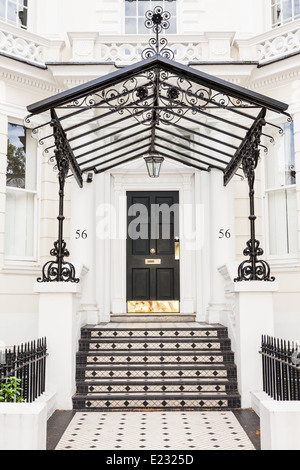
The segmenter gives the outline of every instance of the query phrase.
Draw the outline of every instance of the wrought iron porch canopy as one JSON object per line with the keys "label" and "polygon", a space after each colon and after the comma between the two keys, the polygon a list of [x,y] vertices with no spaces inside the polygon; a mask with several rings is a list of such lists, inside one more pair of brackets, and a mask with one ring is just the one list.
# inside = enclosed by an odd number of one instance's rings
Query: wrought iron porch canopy
{"label": "wrought iron porch canopy", "polygon": [[[82,173],[91,172],[100,173],[142,157],[150,150],[156,149],[163,157],[203,171],[208,171],[212,168],[219,168],[224,174],[224,184],[227,185],[233,176],[239,171],[246,149],[256,139],[256,145],[261,147],[260,138],[263,134],[273,140],[263,132],[268,112],[287,115],[288,105],[179,63],[159,55],[156,55],[129,66],[125,67],[110,74],[28,106],[30,114],[26,120],[29,124],[32,115],[50,113],[46,123],[33,128],[33,133],[38,133],[39,129],[47,125],[54,127],[64,145],[64,150],[67,154],[71,170],[79,185],[83,185]],[[54,132],[49,130],[49,134],[40,139],[45,143],[47,153],[54,151],[57,145],[53,139]]]}

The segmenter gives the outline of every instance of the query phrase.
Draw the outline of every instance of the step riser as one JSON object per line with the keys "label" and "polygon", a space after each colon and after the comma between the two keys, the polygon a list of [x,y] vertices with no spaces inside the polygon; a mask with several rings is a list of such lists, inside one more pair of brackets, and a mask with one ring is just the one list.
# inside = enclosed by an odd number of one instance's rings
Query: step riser
{"label": "step riser", "polygon": [[200,339],[208,340],[211,338],[219,339],[224,338],[228,339],[226,328],[212,329],[163,329],[131,329],[126,330],[124,329],[120,330],[116,329],[93,329],[83,329],[81,339],[107,339],[111,338],[113,342],[119,339],[128,338],[129,341],[136,338],[143,338],[146,340],[152,338],[159,338],[162,340],[165,338],[179,341],[179,338]]}
{"label": "step riser", "polygon": [[89,395],[102,393],[104,394],[125,393],[143,393],[147,392],[148,394],[153,393],[157,394],[160,393],[179,393],[183,392],[188,393],[195,393],[199,394],[216,393],[224,392],[228,393],[237,391],[236,385],[229,386],[229,385],[180,385],[156,385],[151,384],[143,385],[126,385],[122,386],[106,385],[98,385],[88,386],[85,384],[77,384],[77,393],[82,394],[89,394]]}
{"label": "step riser", "polygon": [[211,398],[203,400],[199,399],[189,399],[185,397],[177,399],[147,399],[113,400],[109,397],[102,400],[74,400],[74,409],[95,410],[132,410],[141,409],[145,410],[164,409],[178,409],[182,410],[187,409],[218,409],[222,408],[225,409],[240,408],[240,400],[237,398],[229,399],[223,398],[211,399]]}
{"label": "step riser", "polygon": [[233,354],[215,355],[207,355],[209,356],[201,355],[183,355],[179,356],[178,354],[172,355],[156,355],[158,356],[131,355],[127,355],[121,356],[97,356],[93,355],[89,356],[85,355],[77,356],[77,365],[83,365],[100,364],[107,365],[111,364],[118,365],[125,365],[152,364],[150,365],[159,364],[193,364],[198,363],[203,364],[226,363],[234,363],[234,358]]}
{"label": "step riser", "polygon": [[219,350],[230,350],[231,346],[230,341],[214,342],[201,342],[193,341],[189,342],[182,340],[179,342],[149,342],[151,341],[143,342],[127,342],[123,343],[119,342],[102,342],[80,341],[79,346],[79,351],[84,352],[93,351],[97,352],[108,351],[114,352],[119,351],[147,351],[178,350],[196,351]]}
{"label": "step riser", "polygon": [[77,380],[93,379],[98,378],[105,379],[109,379],[113,378],[130,380],[133,379],[141,379],[143,378],[149,380],[158,378],[163,379],[177,379],[200,378],[236,378],[236,369],[215,369],[207,371],[208,370],[195,369],[189,370],[176,368],[171,370],[163,370],[159,369],[150,371],[148,370],[116,370],[116,369],[108,371],[104,370],[87,370],[85,369],[77,370]]}

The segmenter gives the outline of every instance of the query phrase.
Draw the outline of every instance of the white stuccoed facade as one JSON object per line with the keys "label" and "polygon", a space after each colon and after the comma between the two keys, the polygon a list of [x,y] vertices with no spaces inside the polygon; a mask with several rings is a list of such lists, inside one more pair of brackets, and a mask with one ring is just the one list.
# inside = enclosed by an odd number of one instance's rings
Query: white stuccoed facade
{"label": "white stuccoed facade", "polygon": [[[76,267],[81,280],[80,286],[72,293],[77,303],[74,325],[75,339],[81,325],[108,322],[111,314],[126,314],[126,191],[165,190],[179,191],[181,210],[181,265],[180,276],[181,314],[196,313],[197,321],[226,324],[234,346],[243,341],[237,333],[238,316],[237,297],[231,282],[236,275],[237,266],[244,258],[242,253],[249,238],[249,205],[247,181],[236,176],[225,189],[221,172],[214,170],[207,174],[176,163],[165,162],[159,179],[150,181],[143,159],[95,176],[92,184],[85,184],[81,190],[71,178],[67,183],[65,203],[65,238],[71,253],[70,260]],[[138,61],[149,38],[142,35],[125,35],[124,0],[90,0],[83,6],[78,0],[29,0],[28,31],[1,22],[0,37],[0,340],[5,346],[29,341],[43,333],[39,316],[40,293],[45,287],[38,287],[36,281],[57,237],[58,185],[53,165],[43,152],[47,145],[37,145],[44,135],[40,133],[35,141],[37,148],[37,186],[34,259],[7,259],[5,254],[6,200],[6,162],[8,121],[23,125],[28,105],[114,71],[119,67]],[[270,2],[263,0],[178,0],[177,34],[168,36],[169,44],[177,52],[176,60],[202,71],[289,104],[289,112],[294,119],[298,237],[300,247],[300,19],[272,29]],[[262,150],[256,184],[257,235],[276,280],[271,290],[275,314],[267,322],[277,337],[293,340],[300,338],[300,274],[299,251],[291,256],[269,256],[268,219],[265,190],[265,159],[269,157]],[[264,321],[258,326],[259,316],[255,311],[255,329],[260,334],[266,334]],[[88,239],[76,239],[77,230],[87,232]],[[219,239],[219,230],[230,231],[231,237]],[[62,327],[58,318],[52,324],[53,329]],[[240,355],[241,367],[246,368],[247,360]],[[247,329],[251,324],[250,310]],[[275,131],[276,139],[282,138]]]}

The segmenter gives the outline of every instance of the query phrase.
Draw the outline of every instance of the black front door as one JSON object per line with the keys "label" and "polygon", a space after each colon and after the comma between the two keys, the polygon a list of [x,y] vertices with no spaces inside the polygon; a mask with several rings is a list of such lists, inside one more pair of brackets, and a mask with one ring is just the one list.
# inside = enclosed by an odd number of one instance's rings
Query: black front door
{"label": "black front door", "polygon": [[127,192],[128,223],[127,244],[127,311],[139,313],[156,312],[179,312],[180,291],[179,284],[179,192]]}

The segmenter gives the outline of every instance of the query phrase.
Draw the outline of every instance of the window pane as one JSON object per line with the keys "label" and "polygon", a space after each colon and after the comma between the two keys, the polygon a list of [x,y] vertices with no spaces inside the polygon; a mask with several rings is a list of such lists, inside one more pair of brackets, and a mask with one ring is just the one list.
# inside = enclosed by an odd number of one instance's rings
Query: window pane
{"label": "window pane", "polygon": [[165,10],[169,12],[172,16],[173,17],[175,17],[177,13],[176,10],[176,1],[168,2],[168,0],[165,4]]}
{"label": "window pane", "polygon": [[176,17],[171,17],[170,22],[170,28],[168,29],[168,33],[171,34],[176,34],[177,30],[176,21]]}
{"label": "window pane", "polygon": [[24,128],[25,127],[13,124],[8,124],[8,137],[7,160],[7,175],[6,182],[7,186],[15,187],[20,188],[25,188],[25,179],[26,157],[26,133]]}
{"label": "window pane", "polygon": [[282,15],[283,23],[285,23],[291,20],[292,18],[292,0],[283,0],[282,7]]}
{"label": "window pane", "polygon": [[145,18],[145,14],[150,8],[150,2],[146,0],[139,0],[138,5],[138,16],[143,17]]}
{"label": "window pane", "polygon": [[134,18],[127,18],[125,24],[125,33],[128,34],[136,34],[137,32],[136,19]]}
{"label": "window pane", "polygon": [[300,15],[300,0],[294,0],[294,11],[295,19],[297,19]]}
{"label": "window pane", "polygon": [[292,189],[287,190],[277,191],[268,195],[269,207],[269,233],[270,255],[279,255],[296,254],[298,250],[298,236],[296,191]]}
{"label": "window pane", "polygon": [[138,21],[138,34],[148,34],[149,32],[150,31],[146,28],[145,24],[145,20],[146,22],[145,18],[139,18]]}
{"label": "window pane", "polygon": [[6,256],[21,257],[34,257],[34,250],[33,246],[34,240],[33,234],[34,230],[34,203],[35,195],[20,191],[8,190],[6,198],[6,215],[7,213],[5,231],[5,252]]}
{"label": "window pane", "polygon": [[15,3],[9,2],[8,1],[7,18],[10,23],[16,24],[17,12],[17,7]]}
{"label": "window pane", "polygon": [[288,251],[287,228],[286,219],[287,221],[285,190],[269,194],[269,233],[270,255],[286,255]]}
{"label": "window pane", "polygon": [[135,1],[125,1],[125,16],[136,16],[136,10],[137,2]]}
{"label": "window pane", "polygon": [[152,0],[151,10],[152,9],[153,9],[157,6],[162,6],[164,8],[163,2],[164,4],[163,0]]}
{"label": "window pane", "polygon": [[0,0],[0,17],[4,19],[5,19],[5,0]]}
{"label": "window pane", "polygon": [[298,253],[298,232],[297,209],[297,203],[296,192],[293,188],[286,191],[287,211],[287,215],[288,237],[288,253]]}

